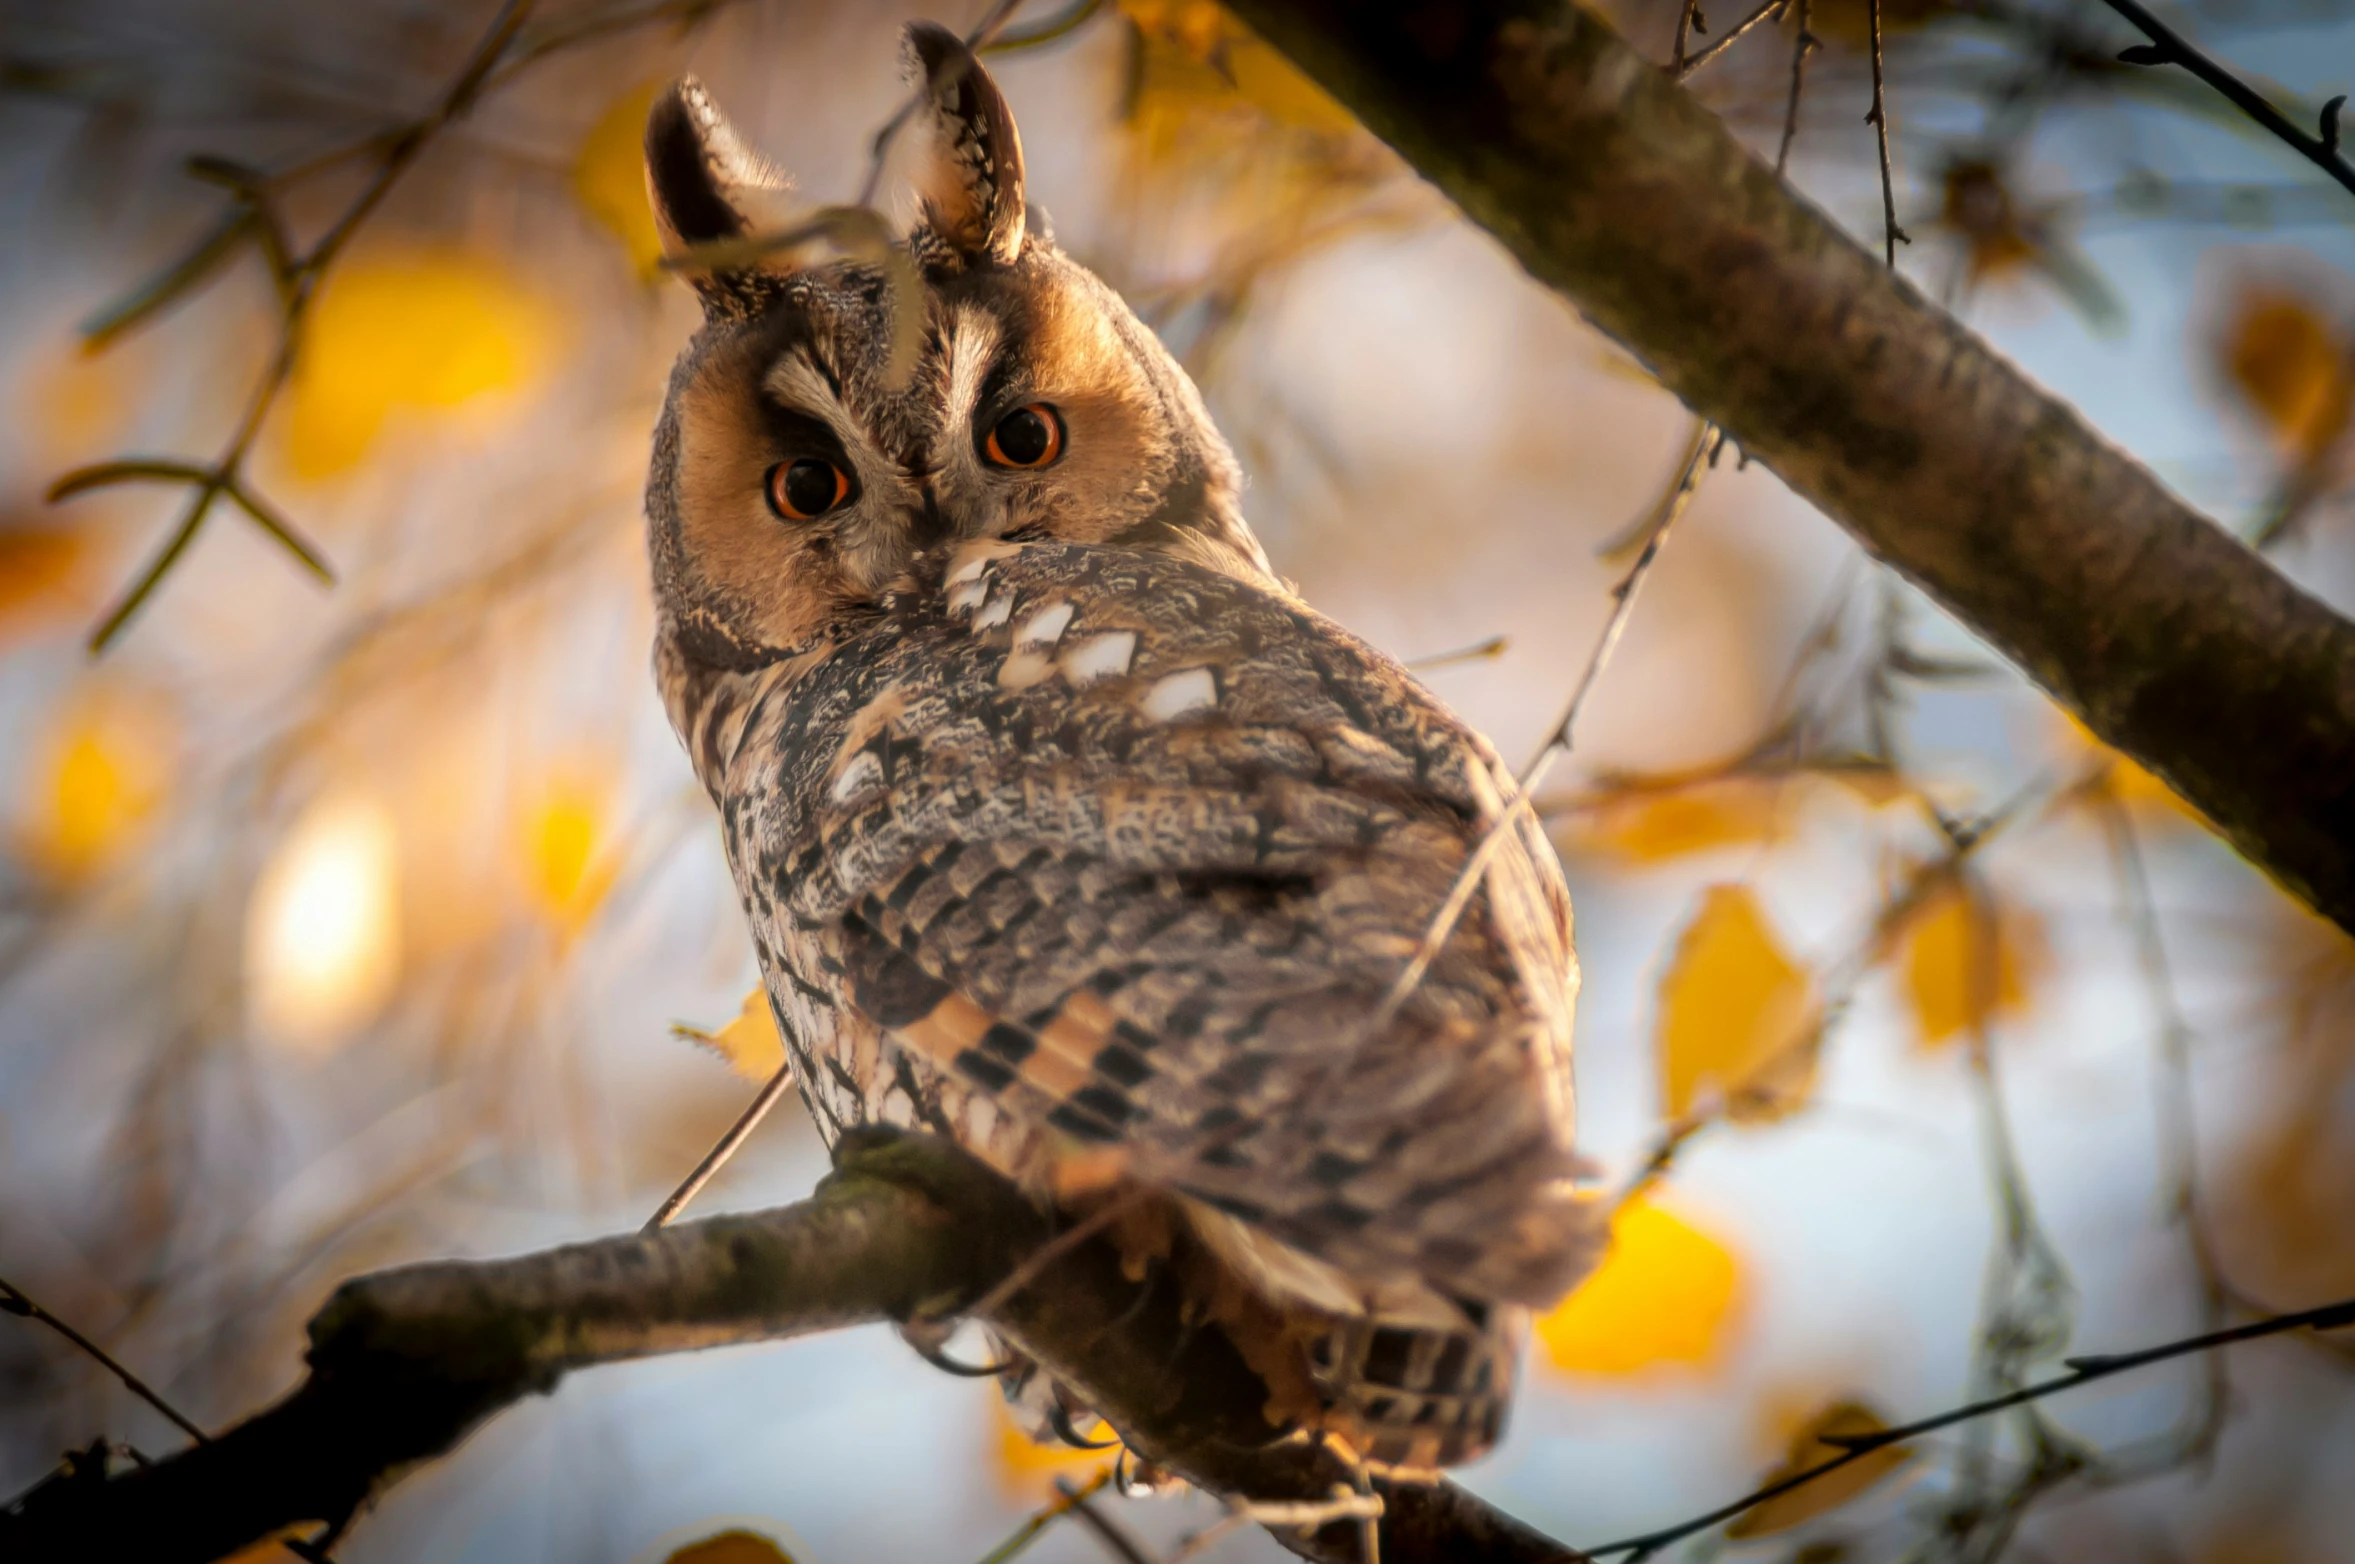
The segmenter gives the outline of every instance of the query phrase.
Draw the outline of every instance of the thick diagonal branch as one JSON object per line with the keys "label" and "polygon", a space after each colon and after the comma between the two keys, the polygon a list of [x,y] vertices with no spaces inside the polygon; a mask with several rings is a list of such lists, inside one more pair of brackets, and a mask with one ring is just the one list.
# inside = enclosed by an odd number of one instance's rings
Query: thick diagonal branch
{"label": "thick diagonal branch", "polygon": [[2259,557],[2188,506],[1782,185],[1713,115],[1585,8],[1542,0],[1235,0],[1235,9],[1337,96],[1546,283],[1637,356],[1678,396],[2007,654],[2105,740],[2156,770],[2272,876],[2343,927],[2355,926],[2355,627],[2283,579]]}
{"label": "thick diagonal branch", "polygon": [[[433,1263],[380,1273],[345,1284],[311,1322],[310,1375],[290,1396],[233,1429],[155,1465],[108,1478],[92,1473],[37,1490],[15,1513],[0,1514],[0,1557],[27,1564],[99,1558],[202,1564],[299,1522],[342,1523],[409,1468],[448,1451],[498,1410],[588,1365],[934,1313],[986,1294],[1049,1236],[1044,1218],[1010,1185],[944,1142],[883,1132],[847,1140],[840,1170],[800,1205],[585,1243],[503,1261]],[[1101,1242],[1073,1246],[1006,1302],[990,1322],[1092,1400],[1138,1452],[1221,1494],[1282,1501],[1325,1498],[1349,1474],[1324,1449],[1270,1441],[1266,1387],[1223,1333],[1183,1318],[1174,1286],[1132,1281]],[[1570,1564],[1580,1558],[1448,1484],[1391,1489],[1381,1535],[1384,1560]],[[1356,1529],[1339,1525],[1313,1536],[1279,1535],[1310,1559],[1355,1560]]]}

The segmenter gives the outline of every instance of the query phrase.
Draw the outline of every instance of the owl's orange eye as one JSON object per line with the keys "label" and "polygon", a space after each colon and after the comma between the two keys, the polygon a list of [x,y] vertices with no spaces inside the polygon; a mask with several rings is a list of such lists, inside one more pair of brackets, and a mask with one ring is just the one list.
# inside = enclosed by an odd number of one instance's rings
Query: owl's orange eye
{"label": "owl's orange eye", "polygon": [[789,463],[778,463],[768,470],[764,484],[768,505],[781,519],[812,520],[838,507],[851,496],[850,477],[831,462],[806,457]]}
{"label": "owl's orange eye", "polygon": [[1038,469],[1051,464],[1062,454],[1065,431],[1059,413],[1051,405],[1041,402],[1021,406],[999,419],[986,438],[984,454],[995,465],[1020,469]]}

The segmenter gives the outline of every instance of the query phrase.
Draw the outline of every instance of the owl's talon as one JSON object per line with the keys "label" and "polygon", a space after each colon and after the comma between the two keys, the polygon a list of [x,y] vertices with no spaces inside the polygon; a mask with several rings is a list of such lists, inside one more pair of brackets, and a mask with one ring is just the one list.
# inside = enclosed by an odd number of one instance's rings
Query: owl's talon
{"label": "owl's talon", "polygon": [[1118,1438],[1102,1441],[1090,1441],[1080,1434],[1073,1423],[1069,1409],[1059,1400],[1050,1401],[1046,1414],[1051,1428],[1061,1442],[1071,1448],[1090,1451],[1114,1448],[1122,1443]]}
{"label": "owl's talon", "polygon": [[969,1364],[956,1359],[942,1350],[929,1348],[911,1341],[910,1344],[921,1358],[936,1368],[953,1376],[979,1379],[996,1378],[1017,1366],[1016,1360],[1009,1358],[993,1364]]}

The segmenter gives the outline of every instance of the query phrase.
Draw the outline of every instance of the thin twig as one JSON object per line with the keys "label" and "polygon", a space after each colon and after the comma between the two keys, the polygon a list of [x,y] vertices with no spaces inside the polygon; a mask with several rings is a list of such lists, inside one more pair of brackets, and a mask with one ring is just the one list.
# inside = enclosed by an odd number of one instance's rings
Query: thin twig
{"label": "thin twig", "polygon": [[1515,782],[1513,793],[1476,843],[1426,927],[1416,949],[1370,1017],[1364,1029],[1369,1036],[1389,1024],[1418,987],[1463,914],[1492,857],[1508,831],[1516,829],[1538,787],[1558,759],[1572,751],[1577,718],[1623,635],[1635,602],[1674,525],[1691,502],[1711,441],[1696,439],[1673,486],[1663,498],[1640,551],[1624,577],[1612,589],[1613,606],[1565,709],[1543,745]]}
{"label": "thin twig", "polygon": [[1788,6],[1790,0],[1763,0],[1760,4],[1731,29],[1711,43],[1708,47],[1673,67],[1672,72],[1678,81],[1688,80],[1708,64],[1715,60],[1740,38],[1771,17],[1779,16]]}
{"label": "thin twig", "polygon": [[1868,0],[1869,34],[1872,88],[1872,104],[1866,120],[1875,127],[1884,212],[1886,264],[1894,270],[1896,246],[1900,241],[1911,243],[1910,236],[1898,225],[1894,196],[1890,130],[1884,84],[1883,55],[1882,0]]}
{"label": "thin twig", "polygon": [[1087,1498],[1102,1490],[1110,1482],[1111,1470],[1109,1465],[1080,1488],[1070,1489],[1058,1484],[1058,1498],[1026,1518],[1016,1530],[981,1559],[978,1564],[1005,1564],[1023,1552],[1057,1520],[1072,1511]]}
{"label": "thin twig", "polygon": [[[1123,1564],[1156,1564],[1151,1552],[1122,1526],[1104,1513],[1096,1501],[1094,1490],[1082,1490],[1074,1487],[1066,1477],[1058,1476],[1052,1481],[1056,1492],[1070,1502],[1070,1514],[1093,1533],[1109,1552]],[[1099,1479],[1093,1487],[1102,1488],[1103,1480]]]}
{"label": "thin twig", "polygon": [[62,1319],[47,1310],[5,1278],[0,1278],[0,1311],[45,1324],[110,1372],[119,1382],[199,1444],[210,1442],[208,1434],[103,1348]]}
{"label": "thin twig", "polygon": [[1706,32],[1706,23],[1699,10],[1698,0],[1682,0],[1676,25],[1672,51],[1672,72],[1681,78],[1685,74],[1689,36],[1697,28]]}
{"label": "thin twig", "polygon": [[1775,171],[1778,178],[1785,175],[1798,128],[1807,59],[1817,43],[1810,30],[1811,0],[1798,0],[1797,36],[1793,52],[1788,100]]}
{"label": "thin twig", "polygon": [[1410,670],[1420,672],[1476,661],[1494,661],[1509,649],[1510,637],[1498,634],[1471,645],[1408,660],[1405,665]]}
{"label": "thin twig", "polygon": [[1595,1558],[1624,1554],[1640,1558],[1743,1513],[1764,1502],[1807,1485],[1878,1450],[2041,1399],[2143,1366],[2244,1341],[2303,1329],[2332,1330],[2355,1326],[2355,1298],[2122,1354],[2079,1357],[2065,1360],[2070,1372],[2058,1378],[2023,1387],[1909,1423],[1858,1436],[1820,1435],[1819,1441],[1842,1452],[1712,1511],[1671,1527],[1586,1549]]}
{"label": "thin twig", "polygon": [[689,1175],[665,1200],[640,1231],[651,1234],[669,1224],[731,1159],[790,1087],[795,1073],[790,1054],[726,1133],[712,1147]]}
{"label": "thin twig", "polygon": [[2152,43],[2122,51],[2118,58],[2133,65],[2179,65],[2206,83],[2258,125],[2300,153],[2351,192],[2355,192],[2355,167],[2340,150],[2339,122],[2346,95],[2335,97],[2322,110],[2319,136],[2305,133],[2229,68],[2172,29],[2135,0],[2103,0],[2106,5],[2146,35]]}

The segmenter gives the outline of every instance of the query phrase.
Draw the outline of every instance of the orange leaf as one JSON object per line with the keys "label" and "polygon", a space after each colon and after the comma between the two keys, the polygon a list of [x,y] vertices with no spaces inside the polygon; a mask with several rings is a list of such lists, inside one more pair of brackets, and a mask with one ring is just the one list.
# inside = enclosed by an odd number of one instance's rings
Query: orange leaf
{"label": "orange leaf", "polygon": [[0,628],[17,618],[32,619],[59,603],[75,583],[86,554],[85,534],[58,528],[0,526]]}
{"label": "orange leaf", "polygon": [[[1817,1479],[1749,1509],[1727,1527],[1730,1538],[1760,1537],[1783,1531],[1840,1507],[1912,1460],[1912,1453],[1899,1444],[1878,1448]],[[1785,1461],[1764,1477],[1760,1486],[1771,1486],[1840,1455],[1841,1448],[1823,1441],[1825,1436],[1854,1437],[1881,1432],[1889,1426],[1872,1408],[1860,1401],[1840,1400],[1819,1411],[1795,1436]]]}
{"label": "orange leaf", "polygon": [[1740,1265],[1730,1250],[1707,1233],[1646,1200],[1624,1205],[1613,1217],[1610,1249],[1602,1265],[1560,1305],[1537,1321],[1536,1335],[1551,1364],[1576,1375],[1625,1376],[1669,1364],[1705,1365],[1717,1357],[1740,1293]]}
{"label": "orange leaf", "polygon": [[2031,1002],[2032,982],[2046,966],[2046,947],[2041,922],[2023,910],[2007,909],[2000,914],[1957,882],[1937,889],[1906,922],[1903,962],[1905,981],[1923,1047],[1936,1048],[1988,1022],[2025,1011]]}
{"label": "orange leaf", "polygon": [[670,1553],[665,1564],[795,1564],[794,1558],[771,1539],[749,1530],[734,1528],[687,1545]]}
{"label": "orange leaf", "polygon": [[1801,1107],[1812,1087],[1822,1004],[1812,976],[1786,956],[1764,911],[1748,888],[1721,884],[1706,891],[1700,909],[1679,938],[1662,985],[1655,1044],[1665,1111],[1676,1119],[1693,1112],[1711,1093],[1724,1099],[1729,1116],[1745,1122],[1768,1122]]}
{"label": "orange leaf", "polygon": [[1722,847],[1766,841],[1774,832],[1778,811],[1776,784],[1756,778],[1728,778],[1667,788],[1630,790],[1605,799],[1573,820],[1572,834],[1579,846],[1599,848],[1643,865]]}
{"label": "orange leaf", "polygon": [[2355,349],[2310,300],[2275,287],[2248,290],[2238,300],[2219,349],[2226,375],[2285,453],[2302,463],[2312,463],[2330,449],[2345,430],[2355,403]]}
{"label": "orange leaf", "polygon": [[756,987],[745,997],[738,1016],[719,1029],[709,1032],[682,1026],[674,1030],[713,1049],[739,1074],[756,1081],[765,1082],[772,1079],[785,1060],[784,1046],[764,987]]}

